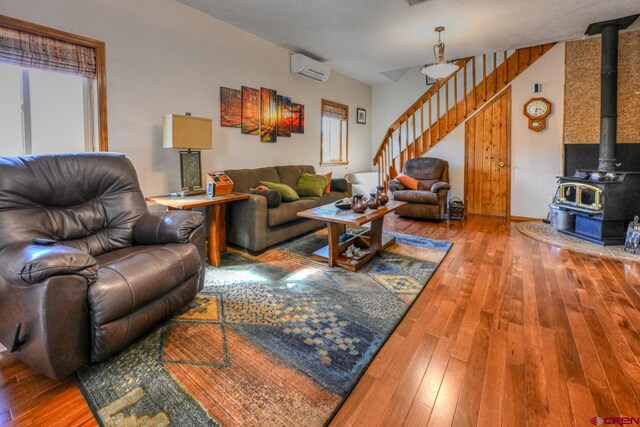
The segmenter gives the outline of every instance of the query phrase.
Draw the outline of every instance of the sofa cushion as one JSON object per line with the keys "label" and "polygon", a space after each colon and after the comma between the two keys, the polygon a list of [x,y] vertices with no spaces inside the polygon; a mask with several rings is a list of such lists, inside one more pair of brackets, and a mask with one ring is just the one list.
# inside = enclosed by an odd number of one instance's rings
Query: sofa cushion
{"label": "sofa cushion", "polygon": [[411,190],[398,190],[393,193],[393,199],[397,201],[403,201],[411,203],[427,204],[431,204],[436,205],[439,203],[438,195],[433,193],[429,191]]}
{"label": "sofa cushion", "polygon": [[324,192],[327,193],[328,193],[331,191],[332,173],[333,172],[329,172],[323,175],[328,178],[329,181],[325,188]]}
{"label": "sofa cushion", "polygon": [[167,244],[165,245],[155,245],[135,246],[106,253],[95,258],[99,265],[97,281],[89,287],[88,297],[94,323],[101,325],[131,314],[151,302],[165,295],[201,270],[201,260],[196,246],[192,244]]}
{"label": "sofa cushion", "polygon": [[312,197],[306,197],[300,199],[310,200],[314,200],[320,206],[332,203],[339,200],[349,197],[348,192],[339,192],[331,191],[333,192],[323,194],[320,198]]}
{"label": "sofa cushion", "polygon": [[267,214],[267,223],[269,227],[275,227],[301,218],[297,216],[298,212],[318,206],[318,198],[307,198],[287,203],[283,203],[277,208],[268,209]]}
{"label": "sofa cushion", "polygon": [[286,202],[290,202],[298,200],[299,196],[294,189],[287,185],[283,183],[277,183],[266,181],[260,181],[260,184],[265,186],[269,188],[270,190],[274,190],[278,192],[282,196],[282,201]]}
{"label": "sofa cushion", "polygon": [[260,181],[281,182],[279,175],[275,168],[271,167],[262,167],[264,168],[248,169],[225,170],[225,173],[234,183],[233,191],[238,192],[248,192],[250,188],[260,185]]}
{"label": "sofa cushion", "polygon": [[295,186],[298,181],[303,173],[315,174],[315,167],[308,165],[291,165],[289,166],[276,166],[275,168],[279,176],[279,182],[285,183],[291,187]]}
{"label": "sofa cushion", "polygon": [[330,184],[330,179],[323,175],[303,173],[293,188],[300,196],[315,197],[320,197],[325,192],[325,188]]}
{"label": "sofa cushion", "polygon": [[277,207],[281,204],[282,200],[282,196],[278,191],[274,190],[270,190],[266,187],[262,185],[258,187],[262,187],[267,190],[257,189],[250,190],[250,194],[260,195],[267,199],[267,208],[273,208]]}

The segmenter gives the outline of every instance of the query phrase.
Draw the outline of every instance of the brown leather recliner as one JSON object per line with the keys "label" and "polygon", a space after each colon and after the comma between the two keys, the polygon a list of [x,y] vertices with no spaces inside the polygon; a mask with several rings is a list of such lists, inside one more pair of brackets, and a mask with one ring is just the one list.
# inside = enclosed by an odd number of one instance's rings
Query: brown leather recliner
{"label": "brown leather recliner", "polygon": [[55,379],[64,378],[89,362],[101,361],[126,347],[155,324],[192,300],[203,285],[205,257],[203,215],[197,212],[172,211],[156,214],[149,214],[133,165],[123,155],[107,153],[74,154],[0,158],[0,342],[36,371]]}
{"label": "brown leather recliner", "polygon": [[447,210],[447,199],[449,188],[448,161],[440,159],[427,157],[421,157],[407,160],[403,169],[403,174],[419,180],[418,190],[410,190],[403,186],[401,182],[396,179],[389,181],[388,188],[394,200],[408,202],[394,212],[398,215],[407,217],[442,220],[446,218]]}

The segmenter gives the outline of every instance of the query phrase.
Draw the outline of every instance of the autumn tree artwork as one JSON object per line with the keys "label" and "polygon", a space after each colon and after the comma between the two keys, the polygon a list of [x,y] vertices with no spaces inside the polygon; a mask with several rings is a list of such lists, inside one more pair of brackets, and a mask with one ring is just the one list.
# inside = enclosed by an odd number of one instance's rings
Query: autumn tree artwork
{"label": "autumn tree artwork", "polygon": [[259,116],[260,96],[260,92],[258,89],[242,86],[241,91],[241,134],[258,135],[259,133]]}
{"label": "autumn tree artwork", "polygon": [[296,133],[303,134],[304,132],[304,105],[295,103],[292,103],[291,110],[292,133]]}
{"label": "autumn tree artwork", "polygon": [[241,117],[242,99],[240,90],[224,87],[220,87],[220,123],[221,127],[230,127],[237,128],[241,127]]}
{"label": "autumn tree artwork", "polygon": [[265,88],[257,89],[241,85],[241,90],[225,87],[220,87],[220,121],[221,127],[239,127],[242,134],[253,135],[260,135],[260,142],[273,143],[277,142],[277,137],[291,137],[293,133],[304,134],[304,105],[293,103],[291,97],[283,95],[278,95],[276,90]]}
{"label": "autumn tree artwork", "polygon": [[271,143],[277,141],[277,94],[275,90],[265,88],[261,88],[260,121],[260,142]]}
{"label": "autumn tree artwork", "polygon": [[277,129],[277,133],[278,137],[290,137],[291,135],[292,122],[291,121],[291,98],[285,96],[279,95],[277,96],[278,104]]}

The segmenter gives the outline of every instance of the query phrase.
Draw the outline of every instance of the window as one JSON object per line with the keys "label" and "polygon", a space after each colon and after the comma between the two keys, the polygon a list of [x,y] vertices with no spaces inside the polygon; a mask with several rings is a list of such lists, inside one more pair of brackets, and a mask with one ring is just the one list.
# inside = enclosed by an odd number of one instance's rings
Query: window
{"label": "window", "polygon": [[321,128],[321,165],[344,165],[348,164],[348,106],[329,101],[322,99],[322,105]]}
{"label": "window", "polygon": [[103,42],[67,33],[0,15],[0,156],[107,150],[106,82],[105,77],[105,47]]}
{"label": "window", "polygon": [[94,86],[91,80],[80,76],[26,68],[0,63],[0,142],[0,156],[8,156],[86,151],[97,151],[99,147],[95,144],[94,131],[93,98]]}

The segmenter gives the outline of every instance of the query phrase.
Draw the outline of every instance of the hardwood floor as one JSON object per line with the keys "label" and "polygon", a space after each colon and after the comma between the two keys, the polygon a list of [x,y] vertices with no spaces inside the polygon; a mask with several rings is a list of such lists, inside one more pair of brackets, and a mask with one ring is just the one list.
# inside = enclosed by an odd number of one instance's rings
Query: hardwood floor
{"label": "hardwood floor", "polygon": [[[371,426],[510,426],[587,425],[592,417],[640,416],[640,265],[596,258],[551,247],[519,234],[512,225],[498,219],[470,217],[464,222],[436,223],[391,219],[384,225],[390,230],[455,242],[454,246],[422,294],[366,372],[333,421],[332,426],[354,425]],[[32,372],[6,352],[0,352],[0,425],[95,425],[90,412],[73,380],[56,383]]]}

